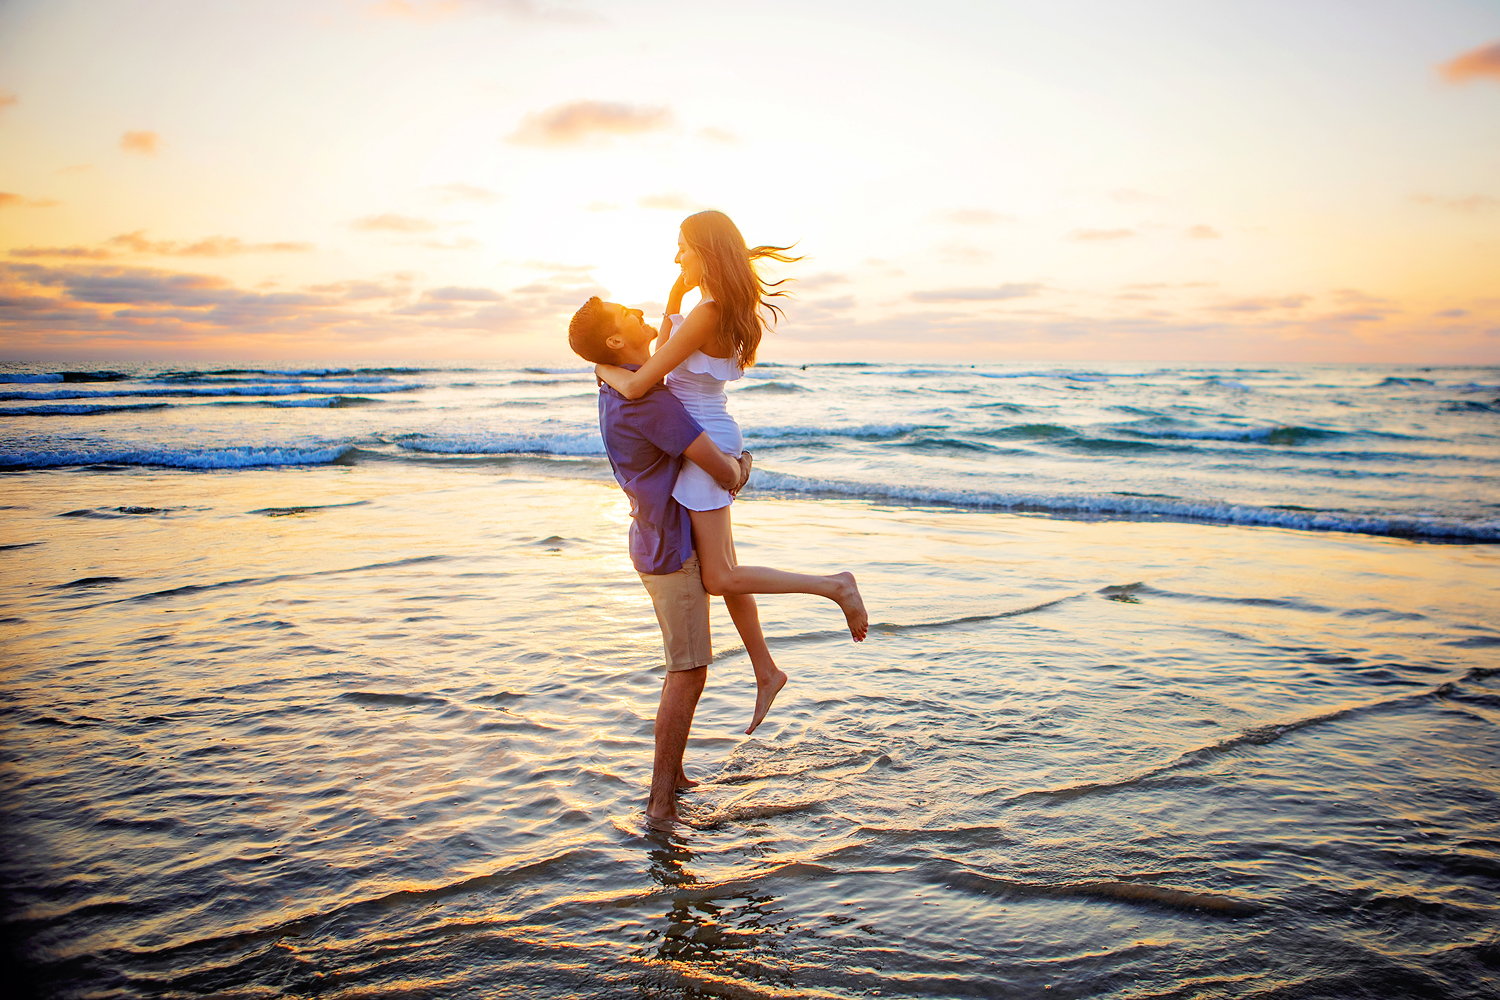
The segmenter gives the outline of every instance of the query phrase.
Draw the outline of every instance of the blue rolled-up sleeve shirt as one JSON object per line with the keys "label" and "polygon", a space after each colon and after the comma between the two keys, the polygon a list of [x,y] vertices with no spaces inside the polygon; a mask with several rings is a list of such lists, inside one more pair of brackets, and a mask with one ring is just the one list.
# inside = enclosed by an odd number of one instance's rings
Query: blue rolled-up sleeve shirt
{"label": "blue rolled-up sleeve shirt", "polygon": [[[599,389],[599,413],[601,433],[615,478],[630,499],[632,516],[628,549],[637,572],[657,576],[677,572],[692,553],[690,513],[671,497],[683,460],[682,453],[704,431],[672,393],[659,383],[638,399],[629,400],[605,383]],[[624,366],[634,371],[640,366]]]}

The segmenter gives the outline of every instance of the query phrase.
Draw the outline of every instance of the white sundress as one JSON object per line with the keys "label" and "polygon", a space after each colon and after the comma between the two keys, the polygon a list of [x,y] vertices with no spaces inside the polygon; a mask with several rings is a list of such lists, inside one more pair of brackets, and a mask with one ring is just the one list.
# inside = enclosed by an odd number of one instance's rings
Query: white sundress
{"label": "white sundress", "polygon": [[[732,358],[717,358],[696,351],[664,378],[665,385],[709,435],[712,441],[728,454],[738,456],[744,444],[739,426],[727,410],[726,382],[739,380],[744,372]],[[685,461],[671,496],[683,506],[696,511],[715,510],[729,505],[734,498],[695,463]],[[671,335],[675,335],[684,321],[680,313],[669,317],[672,324]]]}

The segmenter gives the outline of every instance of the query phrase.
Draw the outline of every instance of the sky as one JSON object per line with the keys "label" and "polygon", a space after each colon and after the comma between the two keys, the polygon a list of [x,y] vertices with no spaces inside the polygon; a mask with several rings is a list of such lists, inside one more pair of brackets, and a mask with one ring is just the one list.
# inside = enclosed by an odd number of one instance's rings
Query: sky
{"label": "sky", "polygon": [[809,0],[738,3],[694,0],[0,0],[0,361],[545,361],[566,358],[566,319],[592,294],[659,313],[675,275],[676,228],[689,212],[716,207],[734,218],[750,243],[794,244],[804,260],[776,268],[796,294],[760,356],[772,361],[862,360],[1500,363],[1500,3],[1490,0]]}

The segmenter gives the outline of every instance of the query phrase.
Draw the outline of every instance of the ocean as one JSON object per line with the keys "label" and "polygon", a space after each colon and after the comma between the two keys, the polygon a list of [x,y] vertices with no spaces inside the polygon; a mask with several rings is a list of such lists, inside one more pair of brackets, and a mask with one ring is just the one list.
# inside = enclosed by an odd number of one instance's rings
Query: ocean
{"label": "ocean", "polygon": [[854,571],[872,617],[870,639],[854,645],[834,604],[801,595],[761,598],[761,620],[788,685],[753,738],[742,735],[755,699],[752,671],[721,604],[714,609],[715,661],[689,743],[682,826],[661,832],[643,822],[662,651],[654,614],[625,554],[628,507],[603,458],[591,368],[563,359],[554,364],[318,368],[279,364],[0,368],[0,627],[4,652],[0,707],[3,928],[13,987],[43,997],[1500,997],[1500,367],[762,364],[729,390],[757,468],[733,515],[740,561],[806,572]]}

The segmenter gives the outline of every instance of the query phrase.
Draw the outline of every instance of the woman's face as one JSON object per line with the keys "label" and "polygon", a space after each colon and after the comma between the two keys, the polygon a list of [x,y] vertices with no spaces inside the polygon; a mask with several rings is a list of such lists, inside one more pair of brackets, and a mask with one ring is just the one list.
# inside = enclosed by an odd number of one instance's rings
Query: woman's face
{"label": "woman's face", "polygon": [[679,229],[678,244],[678,251],[674,261],[680,266],[685,284],[690,288],[700,286],[703,277],[702,260],[698,253],[691,248]]}

